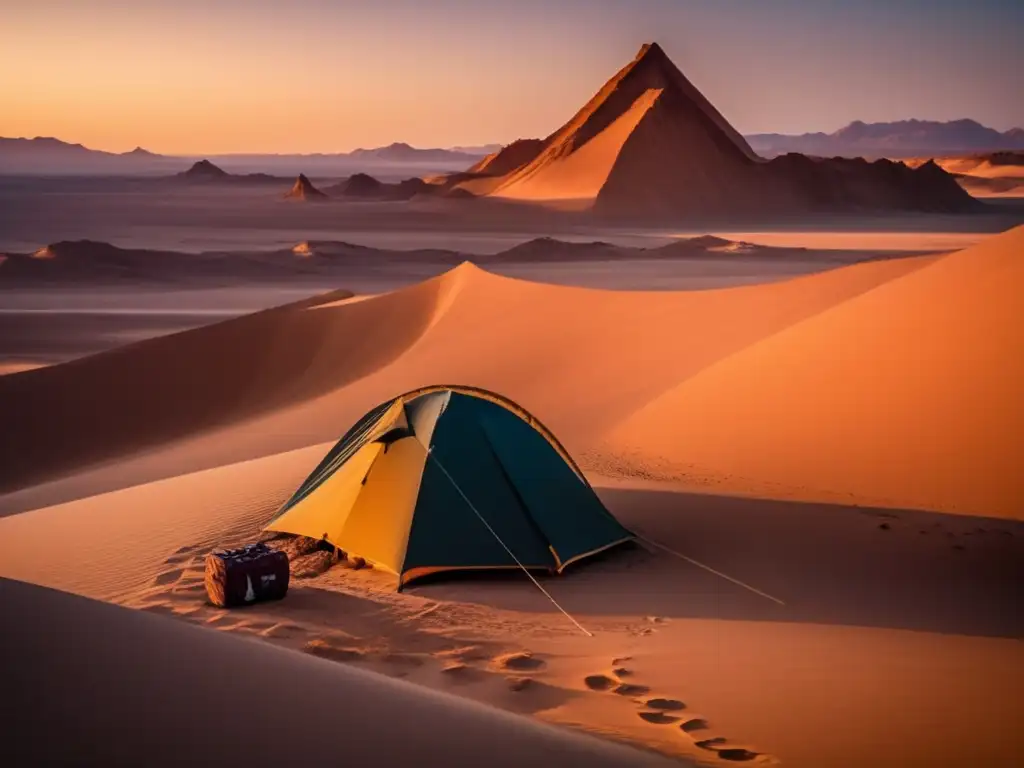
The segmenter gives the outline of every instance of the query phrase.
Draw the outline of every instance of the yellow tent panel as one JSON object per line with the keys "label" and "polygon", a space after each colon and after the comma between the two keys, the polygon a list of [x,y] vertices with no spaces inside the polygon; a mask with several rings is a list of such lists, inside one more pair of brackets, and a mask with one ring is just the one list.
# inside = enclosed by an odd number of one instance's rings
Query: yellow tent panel
{"label": "yellow tent panel", "polygon": [[308,495],[284,514],[273,521],[265,529],[297,534],[317,539],[327,535],[328,541],[338,542],[350,513],[363,488],[362,482],[385,447],[380,443],[370,442],[358,450],[353,457],[322,483],[321,492]]}
{"label": "yellow tent panel", "polygon": [[415,437],[407,437],[390,444],[384,453],[379,456],[367,475],[365,484],[344,524],[341,538],[336,541],[345,542],[342,548],[353,552],[397,575],[401,570],[427,455],[427,451]]}

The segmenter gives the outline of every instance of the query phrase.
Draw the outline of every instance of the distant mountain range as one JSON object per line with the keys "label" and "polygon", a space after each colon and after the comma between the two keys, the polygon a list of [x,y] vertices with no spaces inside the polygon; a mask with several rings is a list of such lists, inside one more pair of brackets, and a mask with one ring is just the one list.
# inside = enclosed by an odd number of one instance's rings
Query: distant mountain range
{"label": "distant mountain range", "polygon": [[1007,150],[1024,149],[1024,128],[1015,128],[1005,132],[1000,132],[969,119],[946,122],[914,120],[879,123],[867,123],[856,121],[833,133],[807,133],[799,135],[769,134],[758,134],[746,136],[748,143],[761,156],[770,157],[793,152],[810,155],[876,158],[880,157],[897,158],[959,155]]}
{"label": "distant mountain range", "polygon": [[[211,155],[206,158],[229,173],[277,173],[292,177],[300,173],[323,176],[339,176],[369,170],[403,176],[419,173],[437,173],[464,169],[495,149],[491,146],[454,149],[416,148],[404,143],[395,143],[385,147],[355,150],[349,153],[281,154],[241,154]],[[140,148],[124,153],[111,153],[65,142],[54,138],[39,137],[35,138],[0,138],[0,174],[21,175],[160,175],[185,171],[201,157],[160,155]]]}
{"label": "distant mountain range", "polygon": [[[754,134],[743,137],[756,153],[767,158],[789,153],[829,157],[899,158],[962,155],[1008,150],[1024,150],[1024,127],[1001,132],[969,119],[946,122],[914,120],[880,123],[853,122],[834,133],[776,134]],[[356,150],[346,153],[278,154],[234,154],[212,155],[206,157],[229,173],[275,173],[293,177],[300,173],[321,176],[344,176],[366,171],[403,176],[464,170],[502,149],[500,144],[446,148],[416,148],[404,143],[394,143],[384,147]],[[23,175],[157,175],[185,171],[201,157],[162,155],[139,148],[123,153],[111,153],[46,137],[31,138],[0,138],[0,174]]]}

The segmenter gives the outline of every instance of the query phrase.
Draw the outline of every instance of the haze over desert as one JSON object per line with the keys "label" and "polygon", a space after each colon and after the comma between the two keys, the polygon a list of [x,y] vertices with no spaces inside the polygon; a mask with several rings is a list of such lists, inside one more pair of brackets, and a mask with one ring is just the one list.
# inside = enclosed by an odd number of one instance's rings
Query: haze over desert
{"label": "haze over desert", "polygon": [[[551,758],[569,766],[776,765],[810,768],[1016,766],[1024,753],[1024,479],[1024,334],[1019,307],[1024,288],[1024,115],[1008,96],[1013,60],[998,43],[1024,31],[1018,9],[990,0],[956,11],[868,2],[813,9],[784,0],[739,12],[716,4],[597,1],[576,9],[527,1],[519,14],[459,1],[339,8],[303,1],[285,9],[228,3],[208,10],[170,4],[13,10],[8,36],[68,36],[68,49],[0,90],[0,230],[0,656],[7,695],[5,765],[353,764],[524,765]],[[307,72],[280,72],[283,34],[306,41]],[[88,34],[103,42],[73,75],[59,65]],[[156,89],[140,97],[123,67],[130,52]],[[171,119],[164,102],[185,87],[194,95]],[[80,108],[81,77],[93,83],[93,109]],[[49,106],[32,114],[24,97],[30,85]],[[952,39],[971,62],[953,68]],[[327,29],[345,30],[335,46],[323,46]]]}

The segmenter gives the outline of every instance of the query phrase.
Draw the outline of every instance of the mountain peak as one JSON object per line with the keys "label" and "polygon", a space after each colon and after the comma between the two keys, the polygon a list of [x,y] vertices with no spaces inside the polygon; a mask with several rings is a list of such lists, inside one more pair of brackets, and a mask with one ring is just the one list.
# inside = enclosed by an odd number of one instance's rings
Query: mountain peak
{"label": "mountain peak", "polygon": [[624,69],[622,73],[642,73],[644,77],[653,79],[657,81],[674,81],[683,74],[656,41],[643,44],[630,64]]}
{"label": "mountain peak", "polygon": [[196,162],[193,166],[183,173],[178,175],[191,178],[220,178],[228,176],[228,173],[208,160],[204,159]]}
{"label": "mountain peak", "polygon": [[635,57],[635,61],[639,61],[651,58],[659,58],[666,59],[668,58],[664,51],[657,42],[649,42],[642,45]]}
{"label": "mountain peak", "polygon": [[296,180],[292,188],[285,196],[286,199],[300,200],[305,201],[326,199],[327,195],[315,187],[309,179],[304,174],[300,174]]}

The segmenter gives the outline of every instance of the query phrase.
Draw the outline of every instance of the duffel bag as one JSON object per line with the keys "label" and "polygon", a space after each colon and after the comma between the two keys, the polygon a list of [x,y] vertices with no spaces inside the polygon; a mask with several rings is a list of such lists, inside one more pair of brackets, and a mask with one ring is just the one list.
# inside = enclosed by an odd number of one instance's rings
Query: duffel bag
{"label": "duffel bag", "polygon": [[282,599],[286,595],[289,582],[289,562],[286,554],[269,548],[262,543],[247,546],[240,549],[214,552],[207,555],[205,563],[205,585],[210,602],[221,607],[234,607],[269,600]]}

